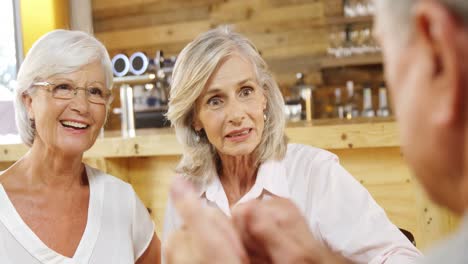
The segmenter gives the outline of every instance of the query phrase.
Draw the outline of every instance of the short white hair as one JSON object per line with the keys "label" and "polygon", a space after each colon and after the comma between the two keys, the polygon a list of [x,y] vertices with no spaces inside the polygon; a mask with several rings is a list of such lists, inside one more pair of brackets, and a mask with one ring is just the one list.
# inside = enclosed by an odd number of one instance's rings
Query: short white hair
{"label": "short white hair", "polygon": [[[19,134],[23,142],[30,147],[34,140],[35,130],[31,121],[29,120],[27,110],[23,100],[23,95],[27,90],[32,88],[33,83],[50,77],[57,74],[71,73],[90,63],[97,61],[101,63],[105,74],[107,88],[111,89],[113,81],[112,65],[107,51],[102,43],[92,36],[84,32],[79,31],[61,30],[54,30],[44,35],[35,42],[20,67],[17,77],[17,85],[15,91],[15,116]],[[110,102],[106,106],[106,110],[108,110]]]}
{"label": "short white hair", "polygon": [[[392,23],[394,29],[403,34],[402,38],[407,38],[409,34],[411,34],[413,26],[412,17],[412,9],[415,3],[422,0],[375,0],[378,10],[378,15],[382,15],[386,16],[387,21]],[[447,9],[462,20],[468,27],[468,0],[437,0],[442,4],[447,7]]]}
{"label": "short white hair", "polygon": [[220,62],[225,58],[233,54],[239,54],[251,62],[254,67],[258,83],[263,89],[267,100],[266,111],[266,119],[261,141],[254,154],[258,164],[270,159],[280,159],[284,157],[287,145],[287,140],[285,133],[284,101],[279,88],[267,66],[252,42],[242,35],[233,31],[231,27],[224,25],[208,31],[200,35],[183,49],[177,59],[173,73],[173,80],[170,95],[169,106],[167,117],[175,128],[176,135],[185,150],[176,171],[198,183],[205,183],[212,179],[220,168],[220,160],[216,150],[204,134],[200,136],[201,140],[197,142],[197,133],[193,127],[196,101],[202,93],[206,84]]}

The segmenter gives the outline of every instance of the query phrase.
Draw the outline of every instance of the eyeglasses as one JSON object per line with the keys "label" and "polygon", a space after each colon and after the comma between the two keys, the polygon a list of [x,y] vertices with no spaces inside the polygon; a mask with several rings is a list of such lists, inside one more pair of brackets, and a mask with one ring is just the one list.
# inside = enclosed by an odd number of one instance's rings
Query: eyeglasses
{"label": "eyeglasses", "polygon": [[77,87],[69,83],[62,83],[58,84],[47,82],[37,82],[32,84],[32,86],[44,87],[46,91],[50,92],[54,98],[61,99],[73,99],[77,94],[79,90],[85,91],[86,96],[89,102],[97,104],[107,104],[109,101],[111,96],[111,92],[104,88],[97,86],[86,87],[86,88],[81,87]]}

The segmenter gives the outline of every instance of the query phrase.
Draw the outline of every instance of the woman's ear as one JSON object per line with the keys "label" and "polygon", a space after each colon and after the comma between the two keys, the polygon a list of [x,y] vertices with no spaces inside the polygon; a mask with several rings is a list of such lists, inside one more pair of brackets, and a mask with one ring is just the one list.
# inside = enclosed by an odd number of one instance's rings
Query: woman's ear
{"label": "woman's ear", "polygon": [[23,104],[25,105],[27,112],[29,120],[30,119],[34,119],[34,112],[32,108],[33,101],[32,97],[28,94],[23,94],[22,97]]}
{"label": "woman's ear", "polygon": [[193,121],[192,122],[192,126],[194,130],[198,132],[202,129],[203,129],[203,127],[200,121],[197,117],[194,117]]}

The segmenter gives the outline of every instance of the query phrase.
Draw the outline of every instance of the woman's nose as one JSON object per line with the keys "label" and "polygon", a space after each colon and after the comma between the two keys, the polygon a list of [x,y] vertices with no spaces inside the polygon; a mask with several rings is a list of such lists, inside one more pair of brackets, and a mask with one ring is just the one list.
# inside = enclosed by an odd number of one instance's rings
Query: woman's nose
{"label": "woman's nose", "polygon": [[86,94],[86,90],[84,89],[78,89],[75,91],[75,95],[71,100],[70,104],[73,110],[77,111],[80,113],[85,113],[88,111],[89,107],[88,95]]}
{"label": "woman's nose", "polygon": [[245,114],[244,107],[243,108],[242,104],[236,103],[230,103],[226,110],[227,111],[228,121],[234,125],[240,125],[245,118]]}

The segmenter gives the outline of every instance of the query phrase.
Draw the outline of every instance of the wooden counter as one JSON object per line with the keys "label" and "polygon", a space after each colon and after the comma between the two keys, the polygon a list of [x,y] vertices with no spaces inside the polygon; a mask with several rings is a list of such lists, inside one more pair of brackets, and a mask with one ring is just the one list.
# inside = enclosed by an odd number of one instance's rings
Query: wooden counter
{"label": "wooden counter", "polygon": [[[304,144],[326,149],[338,155],[341,163],[352,175],[366,187],[376,200],[384,209],[395,224],[412,232],[419,248],[424,248],[453,230],[457,224],[457,218],[429,201],[417,182],[412,176],[400,153],[397,127],[395,122],[374,122],[359,124],[323,125],[317,126],[306,123],[298,123],[288,126],[286,132],[291,142]],[[137,136],[133,138],[119,138],[120,132],[107,132],[106,137],[98,140],[91,150],[85,153],[85,162],[131,183],[142,200],[151,211],[157,227],[157,231],[160,236],[169,186],[174,174],[174,169],[182,152],[172,129],[148,129],[137,131]],[[0,170],[6,168],[23,155],[28,149],[23,145],[0,145]]]}
{"label": "wooden counter", "polygon": [[[327,125],[313,126],[310,123],[301,122],[288,125],[286,132],[291,142],[309,145],[330,150],[341,149],[349,149],[383,147],[398,147],[399,145],[396,123],[392,122],[384,122],[357,124]],[[182,154],[182,147],[177,141],[173,129],[167,128],[162,129],[143,129],[137,131],[137,136],[133,138],[121,138],[119,131],[106,132],[106,137],[97,140],[96,144],[88,151],[84,154],[86,158],[104,158],[127,157],[157,156],[178,155]],[[21,157],[27,151],[27,147],[21,144],[16,144],[12,145],[0,145],[0,161],[14,161]]]}

